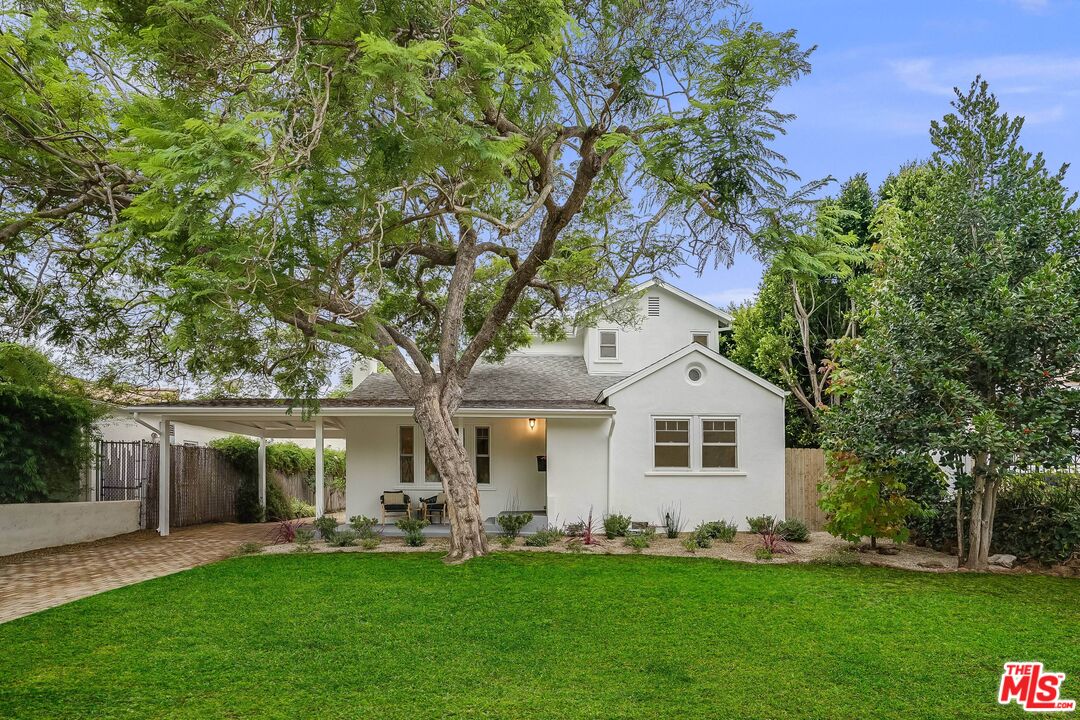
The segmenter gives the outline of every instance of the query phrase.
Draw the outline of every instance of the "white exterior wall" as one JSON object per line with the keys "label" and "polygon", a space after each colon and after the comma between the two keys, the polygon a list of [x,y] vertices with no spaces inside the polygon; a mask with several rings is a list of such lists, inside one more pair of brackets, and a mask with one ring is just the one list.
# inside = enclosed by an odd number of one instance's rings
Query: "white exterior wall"
{"label": "white exterior wall", "polygon": [[[631,374],[684,347],[692,341],[692,332],[708,332],[710,336],[708,347],[715,351],[718,346],[718,317],[662,288],[654,286],[648,289],[637,301],[638,326],[620,327],[615,323],[599,318],[595,328],[588,328],[583,333],[585,358],[589,374]],[[618,358],[614,361],[599,358],[599,339],[601,330],[616,330],[618,334],[617,346]],[[648,297],[660,297],[660,316],[647,316]]]}
{"label": "white exterior wall", "polygon": [[[379,495],[386,490],[403,490],[414,502],[442,491],[441,484],[422,482],[424,456],[420,428],[414,430],[417,441],[413,460],[420,473],[412,485],[399,482],[398,426],[414,424],[411,416],[396,417],[343,418],[347,447],[346,482],[346,511],[348,518],[356,515],[379,516]],[[461,420],[470,456],[474,451],[474,436],[472,430],[475,426],[489,426],[491,439],[491,485],[480,485],[481,509],[486,519],[514,506],[521,511],[543,510],[546,504],[545,473],[537,471],[537,456],[547,454],[545,441],[546,425],[544,418],[536,418],[536,428],[530,429],[526,418],[470,418]]]}
{"label": "white exterior wall", "polygon": [[607,510],[608,452],[608,439],[612,421],[610,417],[595,418],[549,418],[547,426],[548,468],[547,478],[548,518],[550,524],[564,524],[585,519],[592,507],[594,520],[599,521]]}
{"label": "white exterior wall", "polygon": [[139,530],[139,500],[122,501],[10,504],[0,505],[0,556],[37,549],[90,541]]}
{"label": "white exterior wall", "polygon": [[[691,353],[612,395],[608,403],[616,408],[616,423],[612,438],[612,486],[611,511],[660,524],[662,505],[679,504],[688,531],[700,521],[734,520],[745,530],[747,517],[766,513],[782,519],[785,510],[784,399],[700,353]],[[654,416],[690,416],[735,417],[738,421],[738,468],[737,472],[713,470],[654,471],[653,420]],[[686,380],[686,370],[692,363],[704,367],[706,374],[701,384],[694,386]],[[695,417],[691,422],[691,464],[700,467],[696,448],[700,426]]]}

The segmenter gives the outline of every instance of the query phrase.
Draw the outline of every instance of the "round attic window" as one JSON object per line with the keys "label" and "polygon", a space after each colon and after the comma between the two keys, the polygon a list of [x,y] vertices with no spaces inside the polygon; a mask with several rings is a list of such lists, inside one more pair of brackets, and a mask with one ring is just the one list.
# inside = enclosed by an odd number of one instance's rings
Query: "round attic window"
{"label": "round attic window", "polygon": [[688,382],[693,385],[698,385],[703,381],[705,373],[704,369],[701,365],[693,364],[687,368],[686,377]]}

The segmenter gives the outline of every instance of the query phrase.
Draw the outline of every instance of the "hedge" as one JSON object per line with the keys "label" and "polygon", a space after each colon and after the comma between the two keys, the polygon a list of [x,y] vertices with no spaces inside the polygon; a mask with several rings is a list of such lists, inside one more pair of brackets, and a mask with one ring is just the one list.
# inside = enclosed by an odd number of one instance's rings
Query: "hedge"
{"label": "hedge", "polygon": [[85,398],[56,391],[50,387],[22,385],[0,379],[0,503],[52,502],[78,499],[85,468],[91,457],[96,431],[95,424],[104,412],[102,407]]}
{"label": "hedge", "polygon": [[[1012,554],[1023,560],[1035,560],[1047,565],[1065,561],[1080,550],[1080,474],[1047,472],[1009,475],[1003,482],[998,494],[990,552]],[[913,519],[911,523],[913,540],[939,549],[956,546],[955,495],[937,502],[925,517]],[[968,510],[965,508],[964,527],[968,526]]]}

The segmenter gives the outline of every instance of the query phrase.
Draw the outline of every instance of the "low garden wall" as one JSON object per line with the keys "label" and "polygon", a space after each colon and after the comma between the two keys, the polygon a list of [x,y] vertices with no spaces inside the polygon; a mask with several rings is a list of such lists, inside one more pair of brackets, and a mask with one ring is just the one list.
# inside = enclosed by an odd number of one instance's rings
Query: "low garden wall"
{"label": "low garden wall", "polygon": [[43,548],[89,541],[135,531],[140,528],[140,501],[136,500],[118,501],[8,504],[0,505],[0,556]]}

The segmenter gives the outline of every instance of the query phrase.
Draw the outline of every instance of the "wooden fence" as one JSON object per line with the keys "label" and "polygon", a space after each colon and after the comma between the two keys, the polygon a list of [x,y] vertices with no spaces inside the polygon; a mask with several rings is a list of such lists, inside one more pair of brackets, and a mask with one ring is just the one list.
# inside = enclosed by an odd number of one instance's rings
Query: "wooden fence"
{"label": "wooden fence", "polygon": [[[315,493],[313,483],[309,485],[306,475],[292,474],[287,475],[274,470],[268,478],[268,482],[275,481],[287,497],[294,497],[314,506]],[[345,509],[345,493],[341,490],[337,490],[328,485],[324,486],[324,505],[326,512],[336,512]]]}
{"label": "wooden fence", "polygon": [[[236,501],[238,490],[243,480],[242,475],[222,453],[211,448],[173,445],[170,454],[171,465],[170,480],[170,526],[178,527],[213,522],[234,522],[238,520]],[[158,522],[159,447],[155,444],[149,446],[149,463],[144,506],[145,528],[155,528]]]}
{"label": "wooden fence", "polygon": [[[221,452],[212,448],[174,445],[171,447],[170,526],[176,527],[213,522],[238,522],[236,496],[244,477]],[[101,442],[98,446],[96,474],[98,499],[107,500],[142,499],[140,518],[141,527],[152,529],[158,525],[158,506],[159,448],[157,443],[138,442]],[[286,497],[294,497],[314,505],[314,488],[308,486],[304,476],[272,472],[267,479],[278,484]],[[342,511],[345,506],[345,492],[326,487],[324,496],[326,512]]]}
{"label": "wooden fence", "polygon": [[823,449],[805,449],[787,448],[785,452],[786,457],[785,474],[785,517],[799,519],[805,522],[811,531],[824,530],[825,515],[818,506],[819,495],[817,487],[824,478],[825,469]]}

